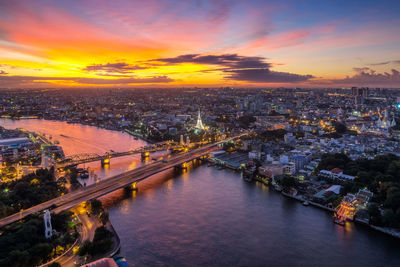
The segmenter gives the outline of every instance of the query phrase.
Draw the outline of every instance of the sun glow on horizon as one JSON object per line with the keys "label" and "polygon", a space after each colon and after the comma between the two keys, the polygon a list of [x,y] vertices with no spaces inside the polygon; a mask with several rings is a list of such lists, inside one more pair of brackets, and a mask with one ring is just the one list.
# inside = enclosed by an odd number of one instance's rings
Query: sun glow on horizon
{"label": "sun glow on horizon", "polygon": [[[385,8],[371,3],[354,3],[340,7],[328,3],[321,9],[309,5],[301,6],[293,0],[281,5],[279,1],[268,1],[261,3],[257,1],[240,2],[234,1],[203,1],[197,4],[187,2],[178,4],[174,0],[139,2],[118,2],[114,5],[106,1],[63,1],[51,2],[44,0],[32,1],[19,0],[0,3],[0,87],[11,88],[37,87],[90,86],[108,87],[115,86],[127,87],[144,86],[282,86],[351,86],[355,84],[371,86],[396,86],[400,84],[400,76],[397,70],[400,63],[399,45],[400,37],[397,33],[400,20],[396,15],[400,5],[394,1]],[[381,14],[361,21],[351,16],[356,9],[360,15],[369,13],[372,8],[379,9]]]}

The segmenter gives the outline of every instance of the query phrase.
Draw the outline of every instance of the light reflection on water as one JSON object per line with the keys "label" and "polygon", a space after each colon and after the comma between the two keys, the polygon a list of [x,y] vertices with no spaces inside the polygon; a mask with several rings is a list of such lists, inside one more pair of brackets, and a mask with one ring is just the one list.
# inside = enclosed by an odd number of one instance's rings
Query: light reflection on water
{"label": "light reflection on water", "polygon": [[[121,239],[122,253],[133,266],[340,266],[400,266],[399,240],[371,230],[366,226],[347,223],[343,228],[333,223],[331,214],[289,199],[259,183],[245,183],[238,174],[228,170],[220,170],[200,164],[191,164],[187,171],[167,170],[138,183],[139,192],[121,189],[102,197],[102,201],[109,211],[111,220]],[[50,134],[64,146],[65,154],[71,154],[87,152],[102,153],[110,150],[123,151],[145,145],[143,141],[135,140],[127,134],[99,129],[94,127],[38,120],[12,121],[0,120],[0,125],[12,128],[21,127],[34,131],[40,131]],[[96,171],[101,179],[138,166],[142,163],[139,156],[132,156],[112,160],[110,167],[102,169],[99,162],[84,165]],[[65,139],[60,134],[70,136]]]}

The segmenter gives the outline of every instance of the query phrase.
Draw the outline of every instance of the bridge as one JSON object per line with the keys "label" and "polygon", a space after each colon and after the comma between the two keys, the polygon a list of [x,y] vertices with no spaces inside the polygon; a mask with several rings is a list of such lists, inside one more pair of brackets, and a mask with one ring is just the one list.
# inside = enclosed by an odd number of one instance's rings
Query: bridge
{"label": "bridge", "polygon": [[42,203],[4,218],[0,220],[0,227],[4,226],[17,221],[31,214],[52,208],[52,212],[56,213],[70,209],[83,202],[105,195],[118,189],[135,186],[137,181],[138,182],[155,174],[161,172],[190,161],[201,158],[218,148],[218,146],[226,142],[235,140],[247,134],[246,133],[198,148],[188,152],[174,155],[166,161],[156,161],[118,175],[111,177],[100,182],[77,190],[54,199]]}
{"label": "bridge", "polygon": [[78,154],[72,155],[58,161],[57,163],[57,167],[64,167],[71,166],[97,161],[101,161],[101,165],[108,164],[110,159],[113,158],[131,155],[137,154],[141,153],[142,157],[146,157],[152,152],[175,149],[181,149],[183,146],[174,142],[167,141],[165,142],[157,143],[155,144],[123,152],[116,152],[114,151],[108,152],[103,155],[92,153],[88,153]]}

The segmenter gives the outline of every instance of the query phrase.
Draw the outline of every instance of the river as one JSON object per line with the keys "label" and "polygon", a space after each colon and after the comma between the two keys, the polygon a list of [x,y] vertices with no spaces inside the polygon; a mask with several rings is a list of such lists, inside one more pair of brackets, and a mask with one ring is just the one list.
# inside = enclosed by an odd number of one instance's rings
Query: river
{"label": "river", "polygon": [[[400,266],[399,240],[379,232],[373,231],[365,226],[348,223],[343,227],[333,223],[331,214],[310,206],[306,207],[299,203],[282,195],[259,183],[245,183],[237,173],[197,164],[192,164],[187,171],[177,172],[173,170],[165,171],[139,183],[139,191],[128,193],[121,189],[101,198],[110,213],[110,218],[121,240],[121,253],[132,266],[339,266]],[[136,140],[125,133],[100,129],[96,127],[41,120],[29,120],[13,121],[1,119],[0,125],[10,129],[20,127],[32,131],[43,132],[58,140],[63,147],[66,154],[83,153],[103,153],[110,150],[121,151],[146,145],[144,141]],[[111,166],[106,169],[100,168],[100,163],[92,163],[92,167],[102,179],[119,172],[142,164],[137,155],[120,159],[111,159]]]}

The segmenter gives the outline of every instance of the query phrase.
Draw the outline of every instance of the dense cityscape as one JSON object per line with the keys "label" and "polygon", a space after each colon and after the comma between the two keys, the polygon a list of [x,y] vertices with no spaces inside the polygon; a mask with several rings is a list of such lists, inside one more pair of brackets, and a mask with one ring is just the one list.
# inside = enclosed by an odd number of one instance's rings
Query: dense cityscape
{"label": "dense cityscape", "polygon": [[211,0],[197,1],[151,0],[147,1],[29,0],[0,1],[0,267],[38,267],[225,266],[400,266],[400,70],[399,2],[393,0],[373,1],[295,1],[255,0],[243,1]]}
{"label": "dense cityscape", "polygon": [[[316,90],[279,88],[275,89],[194,88],[190,89],[153,89],[150,96],[145,89],[127,90],[34,90],[6,90],[0,100],[1,118],[9,120],[50,120],[65,121],[69,124],[80,123],[115,131],[125,132],[137,139],[141,138],[151,144],[166,142],[175,145],[171,153],[180,153],[242,133],[247,134],[235,142],[225,142],[222,147],[209,155],[208,166],[216,168],[228,168],[240,173],[246,182],[258,181],[303,204],[327,210],[333,215],[332,223],[343,225],[348,221],[368,225],[373,229],[399,238],[400,206],[399,115],[400,94],[395,90],[376,88],[354,88],[348,89],[322,89]],[[1,217],[5,217],[86,186],[85,178],[89,178],[89,172],[68,161],[56,137],[38,132],[31,132],[23,128],[13,129],[1,128]],[[23,238],[16,229],[30,225],[40,228],[40,215],[30,215],[22,225],[11,224],[2,234],[3,262],[19,260],[34,265],[63,254],[80,234],[72,212],[64,211],[53,217],[53,227],[60,236],[52,242],[30,244],[31,249],[27,253],[7,244],[13,239]],[[112,238],[91,243],[83,243],[77,254],[82,262],[89,255],[99,255],[113,248]],[[99,224],[107,225],[108,216],[99,203],[93,201],[85,207],[76,208],[75,214],[79,214],[81,208],[99,216]],[[99,235],[110,236],[111,232],[99,226]],[[311,99],[319,99],[316,105]]]}

